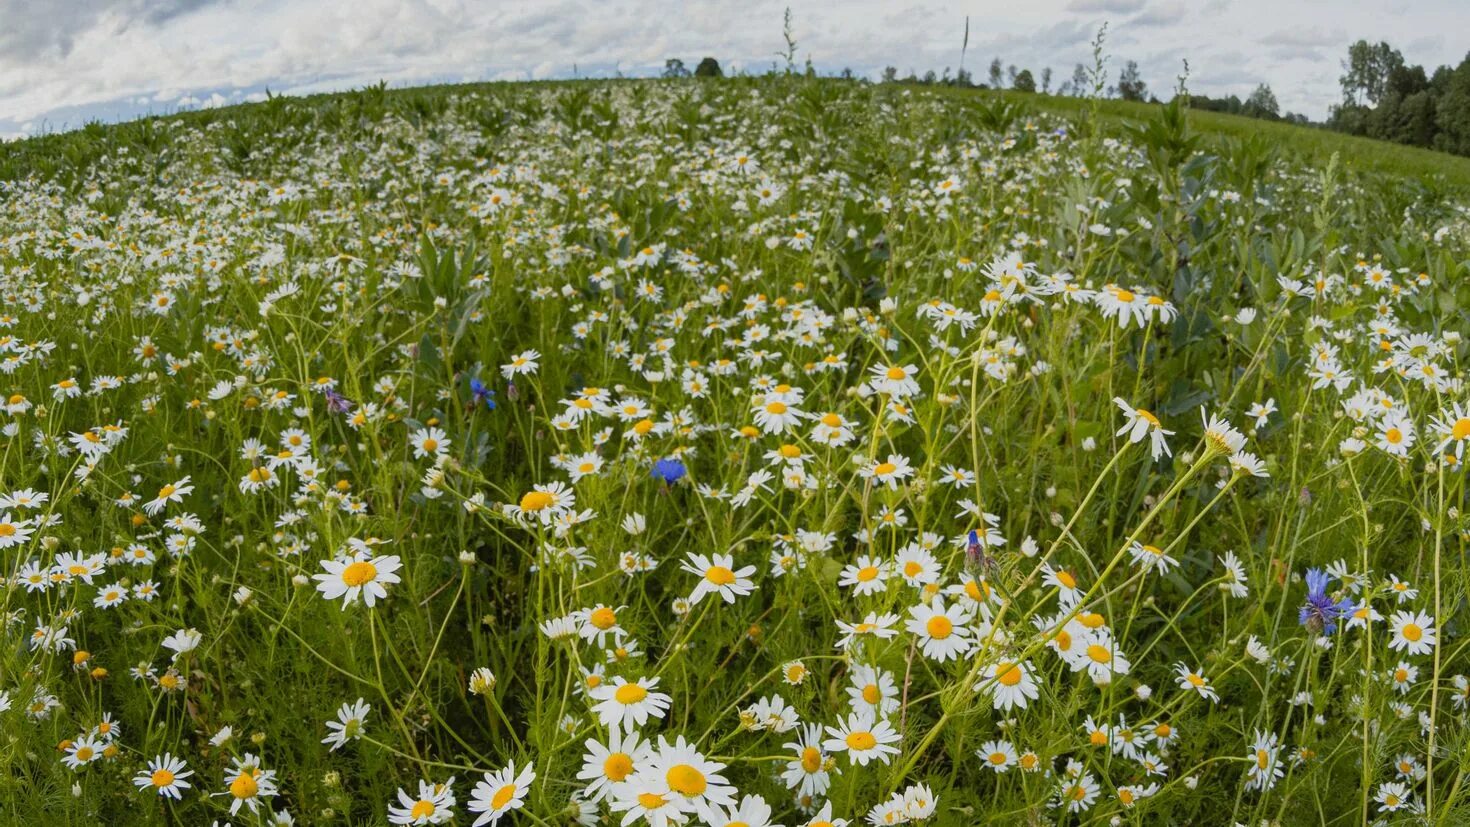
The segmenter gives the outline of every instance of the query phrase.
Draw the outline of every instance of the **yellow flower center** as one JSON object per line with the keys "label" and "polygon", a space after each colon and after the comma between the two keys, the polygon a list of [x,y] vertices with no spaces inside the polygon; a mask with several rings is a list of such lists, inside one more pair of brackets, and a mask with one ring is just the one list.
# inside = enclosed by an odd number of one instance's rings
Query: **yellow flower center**
{"label": "yellow flower center", "polygon": [[[435,806],[430,800],[420,800],[414,804],[410,812],[410,818],[416,820],[431,817],[435,812]],[[497,793],[497,799],[500,793]]]}
{"label": "yellow flower center", "polygon": [[861,691],[862,697],[865,702],[871,705],[877,705],[882,698],[881,691],[877,685],[871,683],[864,686]]}
{"label": "yellow flower center", "polygon": [[16,534],[17,530],[13,524],[9,523],[0,523],[0,537],[9,537]]}
{"label": "yellow flower center", "polygon": [[815,773],[820,769],[823,763],[823,759],[820,750],[813,746],[809,746],[803,749],[800,760],[803,770],[809,773]]}
{"label": "yellow flower center", "polygon": [[830,428],[835,428],[839,427],[844,423],[841,417],[833,413],[829,413],[820,418],[821,423]]}
{"label": "yellow flower center", "polygon": [[1385,439],[1391,444],[1397,445],[1403,441],[1403,434],[1401,430],[1397,428],[1389,428],[1385,434]]}
{"label": "yellow flower center", "polygon": [[165,484],[159,491],[157,497],[159,499],[164,499],[170,497],[175,493],[176,489],[172,484]]}
{"label": "yellow flower center", "polygon": [[851,732],[846,738],[845,741],[848,747],[853,750],[864,751],[872,749],[876,746],[877,742],[875,737],[871,732],[865,731]]}
{"label": "yellow flower center", "polygon": [[150,778],[150,783],[156,787],[164,787],[172,784],[175,779],[175,774],[166,768],[159,768],[151,773]]}
{"label": "yellow flower center", "polygon": [[789,407],[784,403],[779,401],[773,401],[765,406],[765,410],[769,413],[775,415],[785,414]]}
{"label": "yellow flower center", "polygon": [[897,367],[890,367],[886,372],[886,377],[890,380],[896,381],[905,379],[907,375],[903,368]]}
{"label": "yellow flower center", "polygon": [[801,456],[802,452],[798,446],[791,444],[784,444],[779,448],[779,452],[782,457],[789,459],[797,458]]}
{"label": "yellow flower center", "polygon": [[1452,438],[1459,440],[1464,440],[1470,437],[1470,418],[1460,418],[1454,424],[1451,431]]}
{"label": "yellow flower center", "polygon": [[661,808],[667,804],[667,800],[663,796],[651,793],[642,793],[638,795],[639,805],[646,810],[656,810]]}
{"label": "yellow flower center", "polygon": [[1068,589],[1075,589],[1077,585],[1076,579],[1068,572],[1062,569],[1058,569],[1055,573],[1056,580],[1064,587]]}
{"label": "yellow flower center", "polygon": [[439,444],[437,440],[430,438],[423,440],[422,447],[425,452],[433,452],[437,450]]}
{"label": "yellow flower center", "polygon": [[1095,662],[1102,664],[1109,663],[1112,659],[1112,652],[1107,648],[1097,644],[1091,644],[1087,649],[1088,656]]}
{"label": "yellow flower center", "polygon": [[704,774],[694,767],[687,764],[679,764],[670,768],[666,774],[666,780],[670,789],[687,797],[692,797],[701,795],[706,791],[707,783]]}
{"label": "yellow flower center", "polygon": [[525,494],[520,501],[520,507],[522,511],[531,512],[539,511],[548,507],[552,504],[553,498],[551,494],[540,491],[532,491]]}
{"label": "yellow flower center", "polygon": [[592,625],[599,630],[606,630],[616,625],[617,621],[615,613],[612,609],[605,607],[601,607],[592,612],[589,619]]}
{"label": "yellow flower center", "polygon": [[724,566],[717,565],[709,567],[706,571],[706,577],[710,582],[720,586],[728,585],[735,582],[736,578],[732,570]]}
{"label": "yellow flower center", "polygon": [[603,771],[606,778],[614,782],[622,782],[632,773],[634,766],[631,757],[625,753],[611,753],[603,763]]}
{"label": "yellow flower center", "polygon": [[879,571],[877,567],[873,566],[867,566],[862,568],[858,571],[856,576],[859,581],[864,582],[868,582],[874,580],[878,575]]}
{"label": "yellow flower center", "polygon": [[646,689],[637,683],[627,683],[618,687],[614,694],[615,699],[621,704],[628,705],[640,702],[646,697],[648,693]]}
{"label": "yellow flower center", "polygon": [[938,639],[944,639],[950,636],[953,632],[953,624],[951,620],[943,615],[936,615],[928,620],[926,627],[928,633],[931,638]]}
{"label": "yellow flower center", "polygon": [[517,789],[514,784],[508,784],[496,791],[490,802],[493,809],[498,810],[506,806],[515,796]]}
{"label": "yellow flower center", "polygon": [[1417,642],[1423,637],[1423,630],[1417,625],[1413,623],[1407,623],[1401,631],[1402,637],[1412,642]]}
{"label": "yellow flower center", "polygon": [[1007,663],[1001,663],[997,671],[998,679],[1001,684],[1005,686],[1015,686],[1020,683],[1023,677],[1023,673],[1018,665]]}
{"label": "yellow flower center", "polygon": [[377,573],[376,567],[369,561],[355,561],[344,568],[341,574],[342,581],[350,587],[359,587],[373,580]]}
{"label": "yellow flower center", "polygon": [[1115,297],[1121,302],[1126,303],[1130,303],[1134,301],[1136,297],[1133,292],[1123,289],[1119,289],[1115,291]]}
{"label": "yellow flower center", "polygon": [[254,777],[255,770],[251,768],[240,772],[230,784],[229,791],[236,799],[246,799],[254,797],[258,791],[258,785]]}

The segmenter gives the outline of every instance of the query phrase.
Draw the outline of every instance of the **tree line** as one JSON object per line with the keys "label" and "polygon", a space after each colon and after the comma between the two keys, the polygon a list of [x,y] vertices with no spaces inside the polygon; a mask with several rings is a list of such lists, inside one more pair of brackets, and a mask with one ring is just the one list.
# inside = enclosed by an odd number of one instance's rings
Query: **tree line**
{"label": "tree line", "polygon": [[1344,99],[1332,109],[1326,125],[1338,131],[1470,156],[1470,53],[1456,66],[1442,65],[1430,72],[1420,65],[1408,65],[1400,52],[1385,42],[1372,43],[1361,39],[1350,46],[1340,79]]}

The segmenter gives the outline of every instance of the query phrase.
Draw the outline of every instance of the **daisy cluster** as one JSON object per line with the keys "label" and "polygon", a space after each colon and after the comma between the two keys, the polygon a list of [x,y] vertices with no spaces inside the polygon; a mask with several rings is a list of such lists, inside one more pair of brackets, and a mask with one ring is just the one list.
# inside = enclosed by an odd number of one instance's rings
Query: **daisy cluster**
{"label": "daisy cluster", "polygon": [[1452,822],[1470,812],[1467,743],[1465,454],[1470,406],[1461,368],[1470,212],[1446,194],[1232,143],[1170,157],[1155,137],[890,86],[749,77],[705,84],[661,82],[470,87],[290,100],[116,127],[0,186],[0,635],[0,810],[18,819],[158,823],[795,827],[920,824]]}

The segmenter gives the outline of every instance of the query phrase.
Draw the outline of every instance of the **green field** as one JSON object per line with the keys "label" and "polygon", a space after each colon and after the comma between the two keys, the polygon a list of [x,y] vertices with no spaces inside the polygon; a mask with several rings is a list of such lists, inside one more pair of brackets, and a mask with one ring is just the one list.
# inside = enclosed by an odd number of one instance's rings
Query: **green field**
{"label": "green field", "polygon": [[1470,566],[1464,454],[1469,441],[1470,160],[1292,126],[1166,106],[792,77],[377,88],[137,120],[0,146],[0,824],[458,825],[788,827],[908,824],[1463,824],[1470,819]]}

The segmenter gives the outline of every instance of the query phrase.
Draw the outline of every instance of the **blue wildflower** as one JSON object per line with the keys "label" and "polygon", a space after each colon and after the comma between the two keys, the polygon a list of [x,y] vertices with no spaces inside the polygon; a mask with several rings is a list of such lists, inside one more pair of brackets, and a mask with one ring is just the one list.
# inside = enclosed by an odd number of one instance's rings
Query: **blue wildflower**
{"label": "blue wildflower", "polygon": [[1335,601],[1325,592],[1332,577],[1323,570],[1312,568],[1306,572],[1307,594],[1307,602],[1299,610],[1299,623],[1315,634],[1331,634],[1337,629],[1338,621],[1354,612],[1356,608],[1353,602],[1346,598]]}
{"label": "blue wildflower", "polygon": [[472,377],[469,382],[472,398],[471,407],[476,407],[483,402],[489,410],[495,410],[497,405],[494,399],[494,391],[488,387],[477,377]]}
{"label": "blue wildflower", "polygon": [[685,465],[679,459],[665,458],[659,460],[654,464],[651,475],[667,484],[671,484],[683,478],[687,472]]}

